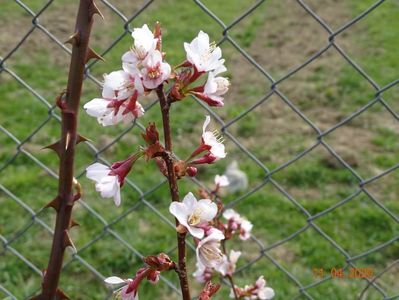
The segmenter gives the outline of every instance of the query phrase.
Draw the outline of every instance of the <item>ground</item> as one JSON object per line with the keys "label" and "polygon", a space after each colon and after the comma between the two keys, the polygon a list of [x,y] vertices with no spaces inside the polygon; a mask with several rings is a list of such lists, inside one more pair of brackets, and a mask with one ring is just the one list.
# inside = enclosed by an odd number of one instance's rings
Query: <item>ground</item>
{"label": "ground", "polygon": [[[253,233],[261,243],[236,241],[234,247],[245,253],[239,262],[239,267],[259,258],[255,263],[237,274],[237,283],[244,286],[263,274],[276,293],[276,299],[300,299],[298,286],[272,262],[280,264],[304,286],[318,281],[312,272],[313,268],[323,268],[326,272],[346,266],[346,256],[321,235],[321,230],[350,256],[356,256],[398,237],[397,202],[399,174],[397,170],[366,185],[366,190],[394,215],[390,217],[363,192],[336,209],[323,214],[327,209],[358,192],[359,181],[324,145],[330,146],[364,181],[398,165],[398,120],[379,103],[325,136],[321,145],[315,130],[276,93],[241,117],[242,113],[255,105],[270,91],[271,83],[258,69],[266,70],[276,82],[304,63],[329,43],[329,33],[299,4],[303,3],[335,31],[371,6],[373,1],[315,1],[270,0],[264,3],[228,31],[229,37],[260,66],[255,68],[228,40],[221,43],[232,86],[222,109],[213,109],[224,123],[214,122],[214,128],[224,127],[228,159],[199,170],[198,179],[210,186],[215,174],[220,174],[231,161],[236,160],[249,179],[249,189],[223,198],[227,204],[241,198],[234,207],[254,224]],[[52,238],[10,194],[15,195],[37,212],[56,194],[57,182],[48,171],[57,171],[57,160],[54,154],[40,148],[57,140],[60,125],[55,118],[48,119],[50,113],[58,115],[16,81],[14,73],[50,103],[66,84],[69,55],[37,27],[17,51],[5,61],[6,71],[0,72],[0,188],[0,235],[10,241],[12,247],[40,269],[45,268]],[[93,149],[81,144],[77,157],[76,172],[84,189],[84,196],[73,212],[80,226],[71,231],[80,258],[93,266],[103,276],[114,274],[123,277],[131,277],[142,263],[136,253],[151,254],[163,251],[174,251],[175,239],[172,219],[167,210],[170,201],[167,187],[153,164],[142,162],[136,165],[123,192],[122,206],[117,209],[110,200],[102,199],[95,193],[93,183],[84,178],[84,169],[95,159]],[[331,47],[319,57],[278,84],[276,89],[321,132],[325,132],[375,98],[376,89],[347,62],[335,47]],[[334,39],[336,44],[382,88],[399,78],[397,3],[387,1]],[[164,46],[169,63],[176,65],[184,59],[183,41],[189,41],[202,29],[218,42],[222,37],[223,29],[193,1],[156,1],[128,25],[132,28],[159,20],[163,24]],[[104,129],[82,112],[80,116],[80,132],[92,140],[95,147],[101,149],[100,158],[111,162],[123,158],[140,145],[140,129],[136,125],[129,132],[124,125]],[[177,155],[184,157],[196,146],[206,110],[191,98],[173,107],[171,114]],[[33,294],[40,286],[40,277],[5,246],[0,257],[0,284],[21,299]],[[103,299],[110,294],[100,279],[83,263],[69,254],[61,286],[74,299]],[[32,26],[32,18],[16,2],[7,2],[0,12],[0,57],[5,58]],[[62,42],[72,33],[77,1],[58,1],[51,4],[39,18],[39,23]],[[106,19],[95,19],[92,45],[100,54],[125,31],[124,21],[108,6],[98,3]],[[364,280],[335,278],[307,290],[313,299],[355,299],[367,285]],[[397,241],[354,261],[356,266],[373,268],[377,275],[399,257]],[[214,1],[202,1],[224,24],[230,24],[256,1],[225,0]],[[126,33],[115,47],[104,55],[106,61],[97,63],[90,68],[90,75],[101,82],[102,74],[120,68],[120,57],[131,45],[131,37]],[[155,287],[144,286],[139,299],[178,299],[178,295],[163,282]],[[391,297],[399,293],[397,266],[376,281]],[[132,16],[145,3],[141,1],[111,1],[126,16]],[[82,103],[100,95],[100,88],[90,80],[85,80]],[[399,108],[396,98],[397,86],[382,93],[383,98],[397,114]],[[159,112],[155,104],[140,121],[142,125],[154,120],[161,127]],[[260,247],[268,248],[304,228],[303,232],[259,256]],[[53,227],[53,211],[43,210],[39,216],[48,226]],[[24,1],[36,13],[47,3],[43,0]],[[180,184],[182,195],[193,189],[193,182],[183,179]],[[322,214],[310,226],[300,206],[312,215]],[[317,143],[313,150],[284,168],[279,168]],[[367,299],[382,299],[381,295],[371,287],[366,294]],[[189,269],[194,270],[194,254],[188,252]],[[235,141],[256,157],[256,162],[243,152]],[[226,299],[229,290],[225,287],[216,299]],[[44,169],[32,160],[32,155],[50,169]],[[154,97],[150,97],[142,103],[148,108]],[[166,274],[167,278],[176,283],[175,274]],[[16,145],[16,139],[25,143],[20,149]],[[269,178],[278,184],[262,184]],[[12,133],[15,138],[7,135],[3,129]],[[155,210],[166,216],[162,220]],[[130,244],[123,245],[118,237]],[[112,144],[117,136],[120,142]],[[200,286],[193,283],[197,292]]]}

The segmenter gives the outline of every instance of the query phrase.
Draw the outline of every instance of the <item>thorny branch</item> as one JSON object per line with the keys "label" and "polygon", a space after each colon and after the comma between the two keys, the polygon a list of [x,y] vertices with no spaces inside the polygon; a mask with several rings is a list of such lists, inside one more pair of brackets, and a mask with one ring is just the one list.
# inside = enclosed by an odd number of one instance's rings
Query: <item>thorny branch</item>
{"label": "thorny branch", "polygon": [[[75,33],[66,41],[72,44],[72,54],[69,72],[67,88],[65,92],[65,100],[61,95],[57,101],[57,105],[61,108],[62,116],[62,121],[61,138],[59,142],[49,146],[52,150],[56,151],[60,159],[59,172],[59,185],[57,197],[48,204],[47,207],[53,207],[56,211],[56,221],[50,257],[47,268],[44,272],[41,294],[33,299],[47,300],[60,299],[69,299],[58,287],[65,249],[65,248],[73,245],[68,233],[70,228],[75,224],[71,219],[72,209],[75,201],[80,198],[80,186],[74,178],[74,167],[75,145],[85,139],[77,134],[77,118],[84,74],[85,65],[88,59],[96,57],[94,51],[90,49],[88,45],[94,14],[101,15],[93,0],[80,0],[79,8],[76,20]],[[77,187],[77,193],[74,195],[73,186]]]}

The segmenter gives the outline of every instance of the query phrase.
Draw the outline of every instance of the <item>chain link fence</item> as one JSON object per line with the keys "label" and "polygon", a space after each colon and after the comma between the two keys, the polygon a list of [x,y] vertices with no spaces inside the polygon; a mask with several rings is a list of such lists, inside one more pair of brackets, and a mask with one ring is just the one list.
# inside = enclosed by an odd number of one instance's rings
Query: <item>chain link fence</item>
{"label": "chain link fence", "polygon": [[[398,214],[368,187],[383,180],[397,171],[399,165],[396,157],[395,164],[370,176],[365,176],[329,142],[329,137],[361,116],[377,107],[397,125],[399,118],[394,106],[384,97],[386,92],[396,87],[399,78],[381,86],[341,46],[339,40],[352,28],[379,9],[385,1],[379,0],[333,29],[306,0],[289,1],[286,10],[295,8],[315,22],[326,38],[322,47],[316,50],[304,60],[295,62],[295,66],[276,77],[259,61],[259,55],[252,56],[245,43],[230,33],[258,11],[267,12],[269,1],[248,1],[243,10],[227,23],[205,2],[193,0],[190,5],[201,11],[202,18],[216,23],[219,30],[219,46],[229,48],[240,60],[250,65],[257,77],[262,77],[265,93],[233,117],[226,119],[197,100],[195,104],[208,112],[218,122],[225,137],[236,149],[260,171],[262,180],[245,191],[234,195],[228,203],[228,207],[238,207],[254,194],[261,192],[267,186],[274,190],[299,213],[305,224],[279,240],[265,242],[265,238],[254,229],[252,240],[255,246],[251,258],[237,270],[237,274],[247,274],[255,266],[266,262],[283,275],[286,284],[292,286],[297,294],[288,296],[297,299],[318,299],[312,291],[329,282],[339,280],[328,271],[320,278],[314,278],[309,282],[304,281],[281,259],[272,254],[275,249],[293,242],[310,230],[343,257],[345,273],[358,266],[358,262],[393,246],[393,253],[398,257],[397,242],[399,238],[397,229],[389,239],[356,254],[346,249],[317,222],[350,204],[356,209],[362,204],[353,204],[358,197],[363,197],[375,205],[375,210],[385,215],[387,222],[398,223]],[[56,124],[61,121],[52,98],[56,91],[44,93],[30,82],[35,78],[24,78],[9,63],[31,36],[38,32],[51,39],[52,55],[61,56],[72,53],[48,25],[41,23],[41,17],[55,7],[55,1],[34,1],[35,8],[30,7],[31,1],[15,1],[15,10],[22,12],[31,22],[30,26],[22,26],[19,30],[18,40],[10,41],[7,51],[0,60],[0,76],[11,78],[8,82],[4,81],[4,86],[13,82],[33,97],[34,104],[46,111],[41,117],[42,122],[34,124],[22,139],[15,134],[13,125],[1,119],[0,130],[5,146],[1,145],[3,158],[0,163],[0,195],[3,200],[2,211],[11,201],[25,212],[23,225],[14,228],[10,231],[0,233],[1,244],[0,257],[2,272],[7,272],[7,262],[10,258],[18,260],[29,269],[37,284],[44,266],[35,264],[18,243],[30,238],[32,227],[52,235],[52,224],[44,211],[32,206],[25,198],[18,196],[18,191],[8,188],[4,181],[19,158],[24,157],[24,162],[35,165],[47,175],[57,178],[56,168],[42,161],[29,145],[30,141],[50,124]],[[320,125],[290,96],[280,87],[289,85],[293,78],[327,53],[332,52],[343,59],[347,68],[361,77],[363,82],[373,89],[372,97],[332,125]],[[266,160],[260,157],[251,144],[237,134],[234,126],[244,126],[246,119],[260,107],[266,106],[272,99],[276,99],[298,117],[312,139],[312,143],[291,156],[282,163],[273,163],[273,158]],[[283,184],[286,169],[313,155],[315,149],[322,149],[337,161],[340,168],[350,173],[350,180],[355,182],[356,189],[333,204],[314,212],[310,210]],[[104,274],[99,268],[105,263],[100,259],[90,258],[82,254],[107,236],[132,256],[139,258],[150,253],[142,253],[125,235],[121,235],[118,229],[137,208],[144,207],[171,228],[171,236],[174,226],[166,210],[160,211],[148,197],[166,185],[164,180],[153,186],[144,186],[129,178],[124,189],[131,189],[137,196],[138,201],[111,219],[103,217],[101,211],[92,207],[91,202],[84,199],[79,201],[82,210],[100,225],[103,230],[77,247],[77,251],[66,258],[65,269],[71,264],[80,264],[83,271],[91,273],[100,280],[95,283],[100,286],[103,279],[112,274]],[[130,35],[132,28],[140,26],[136,21],[149,9],[157,5],[159,1],[149,1],[132,4],[130,9],[121,9],[121,1],[98,0],[104,13],[118,21],[118,34],[116,38],[107,42],[100,54],[106,59],[113,51],[122,53],[118,46],[121,40]],[[370,278],[358,279],[359,290],[345,299],[365,298],[372,290],[371,299],[394,299],[399,297],[399,286],[384,283],[384,276],[398,268],[398,261],[390,257],[383,261],[383,266]],[[143,130],[146,126],[139,120],[103,143],[101,148],[91,142],[85,142],[92,159],[108,163],[104,153],[125,138],[126,134],[135,130]],[[85,85],[90,83],[100,87],[101,81],[95,74],[97,68],[101,68],[98,60],[87,64]],[[19,284],[11,285],[0,282],[0,299],[17,299]],[[170,288],[171,298],[177,298],[181,291],[174,281],[163,276],[162,281]],[[147,114],[155,109],[156,101],[152,101],[146,108]],[[305,266],[311,274],[314,267],[323,268],[323,261],[317,266]],[[266,146],[267,137],[258,136],[259,141]],[[184,26],[190,26],[190,20],[178,20]],[[39,285],[29,290],[30,295],[36,294]],[[25,112],[21,122],[29,118],[29,112]],[[264,213],[267,214],[269,203],[264,203]],[[273,284],[273,278],[265,272],[266,278]],[[200,180],[192,179],[195,184],[204,186]],[[104,297],[111,297],[112,291],[104,292]],[[276,289],[277,299],[281,299],[281,291]],[[301,34],[291,39],[304,39]],[[77,178],[83,178],[85,173],[81,172]],[[169,250],[172,254],[176,249],[172,246]],[[174,3],[177,10],[180,3]],[[84,226],[77,231],[85,231]],[[44,238],[51,240],[46,233]],[[97,19],[94,26],[101,22]]]}

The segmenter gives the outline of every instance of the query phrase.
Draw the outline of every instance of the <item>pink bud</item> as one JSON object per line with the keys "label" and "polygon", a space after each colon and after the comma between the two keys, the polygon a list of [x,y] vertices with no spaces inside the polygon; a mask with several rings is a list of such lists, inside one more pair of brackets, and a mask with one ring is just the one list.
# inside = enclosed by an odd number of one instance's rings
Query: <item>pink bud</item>
{"label": "pink bud", "polygon": [[197,172],[197,168],[193,166],[190,166],[186,168],[186,171],[189,176],[192,177],[196,176]]}

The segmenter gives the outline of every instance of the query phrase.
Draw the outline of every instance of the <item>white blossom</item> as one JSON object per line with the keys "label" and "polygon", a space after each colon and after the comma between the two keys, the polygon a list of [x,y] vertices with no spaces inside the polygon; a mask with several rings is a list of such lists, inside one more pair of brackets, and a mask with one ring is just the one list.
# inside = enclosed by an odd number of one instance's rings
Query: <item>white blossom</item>
{"label": "white blossom", "polygon": [[203,128],[202,141],[205,146],[209,147],[209,150],[212,155],[218,159],[223,158],[226,156],[225,147],[221,139],[214,133],[216,132],[206,131],[206,129],[210,122],[210,116],[206,116],[205,123],[204,121]]}
{"label": "white blossom", "polygon": [[216,270],[224,276],[233,274],[236,268],[236,265],[238,260],[241,255],[241,253],[242,252],[238,251],[231,250],[229,256],[223,255],[223,262]]}
{"label": "white blossom", "polygon": [[229,185],[229,181],[227,177],[224,175],[220,176],[222,175],[216,175],[214,181],[216,186],[223,187],[225,187]]}
{"label": "white blossom", "polygon": [[221,49],[214,44],[209,42],[209,36],[201,30],[197,37],[193,39],[191,43],[184,43],[184,48],[185,48],[187,60],[194,65],[199,72],[206,72],[211,71],[216,69],[220,69],[224,68],[224,59],[221,59],[222,55]]}
{"label": "white blossom", "polygon": [[113,197],[116,205],[119,206],[121,202],[120,189],[120,183],[117,175],[110,175],[111,169],[107,166],[99,163],[95,163],[86,168],[86,177],[96,182],[96,191],[100,192],[102,197],[109,198]]}
{"label": "white blossom", "polygon": [[212,228],[209,233],[209,235],[200,241],[197,246],[196,250],[197,262],[209,268],[213,268],[217,269],[223,262],[223,254],[220,248],[221,244],[220,242],[225,238],[223,233],[219,230],[215,228]]}
{"label": "white blossom", "polygon": [[190,191],[184,198],[182,202],[172,202],[170,205],[169,210],[178,220],[180,224],[186,228],[190,233],[193,236],[200,239],[204,237],[204,230],[201,226],[208,223],[216,216],[218,209],[215,203],[208,199],[202,199],[198,201],[197,200],[194,195]]}

